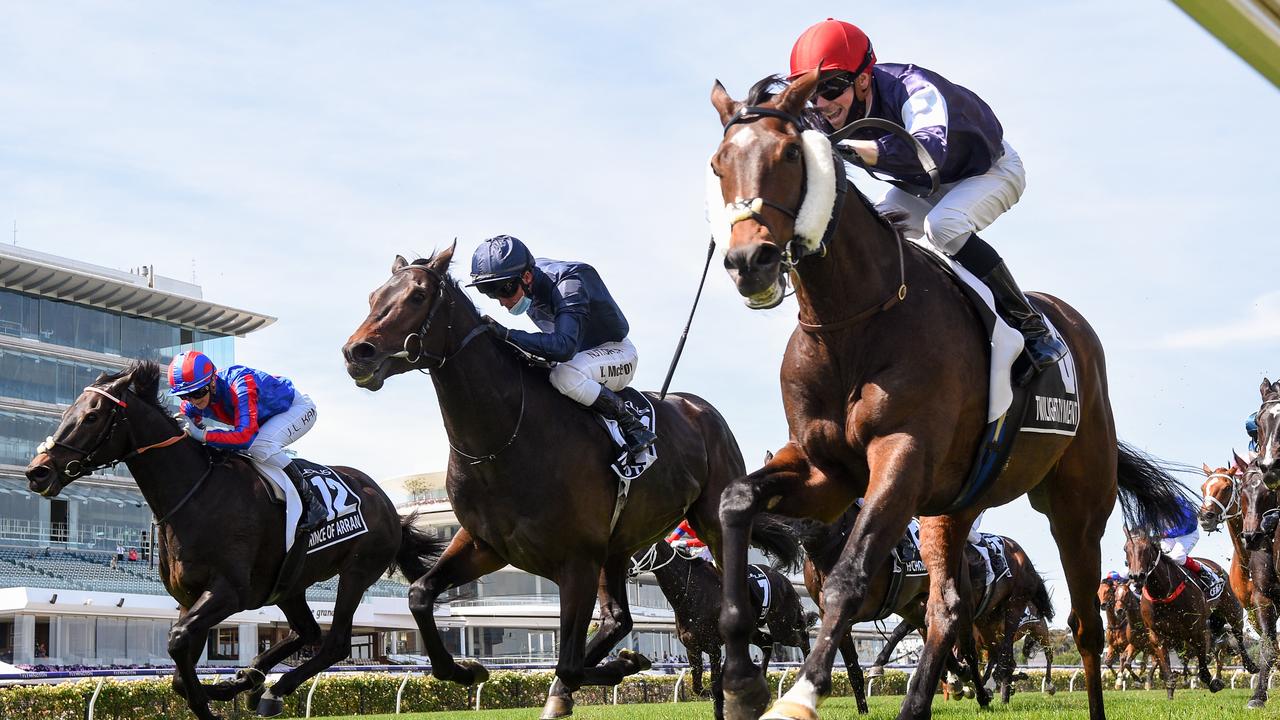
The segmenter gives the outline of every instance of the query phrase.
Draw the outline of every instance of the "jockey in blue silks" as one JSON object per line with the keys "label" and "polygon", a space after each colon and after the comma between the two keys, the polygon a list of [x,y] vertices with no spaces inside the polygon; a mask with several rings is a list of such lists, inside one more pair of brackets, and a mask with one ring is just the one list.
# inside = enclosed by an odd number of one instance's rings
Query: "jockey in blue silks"
{"label": "jockey in blue silks", "polygon": [[1204,587],[1210,586],[1210,578],[1201,564],[1190,555],[1199,538],[1198,507],[1189,500],[1180,496],[1179,501],[1180,511],[1179,520],[1164,531],[1161,537],[1161,550],[1176,564],[1183,566],[1194,573]]}
{"label": "jockey in blue silks", "polygon": [[483,294],[498,301],[513,315],[527,314],[540,331],[535,333],[510,329],[486,317],[497,335],[524,351],[557,363],[550,371],[550,382],[559,392],[619,424],[628,452],[634,455],[655,443],[656,436],[617,394],[633,380],[639,359],[636,349],[628,338],[629,324],[595,269],[585,263],[535,258],[522,241],[506,234],[485,240],[473,253],[470,284]]}
{"label": "jockey in blue silks", "polygon": [[[317,488],[305,480],[300,469],[282,449],[310,431],[316,419],[316,407],[308,396],[296,390],[290,380],[240,365],[218,370],[207,356],[195,349],[177,354],[170,363],[167,374],[172,394],[181,399],[181,413],[176,417],[192,438],[211,447],[247,453],[257,468],[283,492],[286,498],[286,519],[289,525],[299,518],[297,536],[313,530],[327,519],[328,509]],[[228,430],[206,429],[203,422],[206,416],[228,426]],[[292,546],[293,537],[286,537],[286,551]]]}
{"label": "jockey in blue silks", "polygon": [[[1037,371],[1050,367],[1068,351],[1023,294],[998,252],[976,235],[1019,201],[1025,187],[1025,170],[992,109],[972,91],[918,65],[878,63],[869,38],[860,28],[847,22],[828,19],[805,30],[792,48],[789,79],[793,80],[818,68],[822,75],[813,97],[818,111],[836,130],[865,117],[889,120],[905,128],[928,151],[940,173],[940,191],[923,199],[894,186],[877,205],[882,212],[896,211],[902,215],[908,237],[922,237],[971,272],[991,290],[1003,318],[1023,335],[1026,353]],[[868,129],[856,132],[843,144],[857,154],[857,162],[869,172],[880,173],[917,185],[930,186],[911,143],[881,130]]]}

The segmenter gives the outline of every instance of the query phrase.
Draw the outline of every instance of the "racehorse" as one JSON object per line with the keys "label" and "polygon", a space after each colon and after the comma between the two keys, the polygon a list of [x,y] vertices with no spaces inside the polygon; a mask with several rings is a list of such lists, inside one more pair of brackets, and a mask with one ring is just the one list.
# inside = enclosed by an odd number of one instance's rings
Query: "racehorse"
{"label": "racehorse", "polygon": [[[235,613],[264,606],[272,595],[284,557],[284,512],[276,507],[248,459],[235,455],[216,460],[205,446],[188,437],[158,400],[161,368],[153,362],[135,361],[121,372],[100,376],[65,412],[56,433],[39,450],[26,469],[31,491],[53,498],[68,484],[101,468],[125,462],[159,524],[159,578],[180,606],[180,616],[170,632],[168,650],[175,663],[173,687],[200,720],[215,720],[207,701],[226,700],[246,690],[262,715],[276,715],[284,709],[282,699],[309,678],[349,655],[353,615],[366,589],[393,566],[410,578],[420,577],[443,546],[412,525],[413,517],[400,518],[391,500],[371,478],[354,468],[333,467],[359,496],[366,533],[307,554],[300,579],[274,602],[288,620],[291,634],[256,657],[234,680],[207,686],[199,682],[195,669],[211,629]],[[264,691],[265,674],[299,649],[320,639],[322,633],[305,598],[305,588],[337,575],[339,579],[331,626],[316,654]]]}
{"label": "racehorse", "polygon": [[[722,594],[722,586],[720,572],[708,561],[682,553],[666,542],[657,542],[647,551],[640,551],[633,556],[632,575],[653,572],[664,595],[672,606],[676,622],[676,637],[686,649],[692,674],[692,688],[695,695],[703,696],[703,652],[708,656],[711,679],[711,693],[715,718],[723,718],[723,695],[720,681],[722,641],[718,624]],[[765,673],[776,646],[798,647],[806,655],[810,649],[809,630],[818,620],[815,613],[805,611],[791,582],[785,575],[772,567],[758,566],[767,580],[769,587],[769,604],[763,611],[760,602],[753,605],[760,624],[751,642],[762,651],[762,668]]]}
{"label": "racehorse", "polygon": [[[625,590],[631,553],[649,545],[686,516],[699,537],[718,554],[721,536],[718,513],[722,490],[745,470],[738,444],[721,415],[705,400],[683,392],[652,399],[657,428],[656,462],[631,483],[619,515],[619,476],[609,467],[619,454],[597,417],[551,387],[545,367],[534,367],[494,334],[448,272],[455,247],[410,263],[397,255],[389,279],[370,295],[370,313],[343,348],[347,371],[360,387],[378,391],[388,377],[417,369],[429,371],[451,447],[445,489],[462,527],[436,564],[410,587],[410,609],[420,627],[435,677],[467,685],[485,681],[487,670],[473,660],[454,661],[435,626],[433,607],[438,595],[510,564],[558,583],[560,600],[560,648],[555,681],[542,717],[563,717],[572,713],[572,692],[583,685],[612,685],[650,666],[649,659],[625,649],[618,658],[597,666],[633,626]],[[799,545],[788,527],[775,519],[761,527],[760,545],[786,565],[794,561]],[[603,613],[599,626],[588,642],[587,636],[597,598]]]}
{"label": "racehorse", "polygon": [[[1000,691],[1002,703],[1009,703],[1015,666],[1014,647],[1028,614],[1032,613],[1042,624],[1054,618],[1054,610],[1046,585],[1022,547],[1011,538],[1002,537],[1011,577],[1008,594],[998,601],[990,601],[990,610],[977,616],[974,626],[977,646],[987,656],[987,664],[982,677],[983,685],[989,677],[994,677]],[[1051,666],[1051,650],[1047,650]],[[979,579],[974,585],[982,584]]]}
{"label": "racehorse", "polygon": [[[1121,673],[1127,672],[1134,681],[1141,683],[1144,689],[1150,689],[1153,685],[1153,679],[1157,663],[1155,659],[1160,645],[1148,630],[1141,611],[1141,601],[1126,582],[1116,583],[1112,606],[1108,611],[1116,617],[1121,629],[1123,642],[1120,659]],[[1141,654],[1140,673],[1134,673],[1133,664]],[[1118,689],[1122,687],[1121,677],[1117,674],[1116,685]]]}
{"label": "racehorse", "polygon": [[1247,463],[1237,456],[1234,460],[1234,468],[1223,467],[1211,468],[1206,464],[1201,464],[1206,477],[1201,489],[1202,503],[1198,513],[1201,527],[1207,534],[1218,531],[1224,523],[1233,547],[1228,579],[1231,590],[1244,608],[1255,628],[1258,628],[1258,611],[1254,601],[1254,584],[1249,571],[1250,552],[1246,550],[1240,536],[1245,508],[1240,486]]}
{"label": "racehorse", "polygon": [[[1208,667],[1208,655],[1214,651],[1213,636],[1229,624],[1247,672],[1258,672],[1245,649],[1243,635],[1243,609],[1233,594],[1223,591],[1216,600],[1207,598],[1199,585],[1184,568],[1176,565],[1161,552],[1158,540],[1152,533],[1128,533],[1125,550],[1132,585],[1142,593],[1141,614],[1152,638],[1169,698],[1173,698],[1176,683],[1170,671],[1168,653],[1171,648],[1180,648],[1185,667],[1190,656],[1197,658],[1199,678],[1212,693],[1224,687],[1221,679],[1210,674]],[[1224,572],[1217,563],[1198,558],[1199,562],[1220,575]]]}
{"label": "racehorse", "polygon": [[[1028,608],[1028,614],[1019,625],[1017,632],[1017,637],[1024,637],[1021,653],[1024,665],[1028,664],[1037,647],[1041,649],[1044,654],[1046,663],[1044,679],[1042,685],[1046,694],[1053,695],[1057,693],[1052,681],[1052,669],[1054,657],[1053,639],[1046,618],[1037,615],[1032,608]],[[1023,679],[1026,674],[1021,674],[1014,679]]]}
{"label": "racehorse", "polygon": [[[859,496],[866,503],[825,586],[827,612],[817,641],[792,689],[776,703],[769,717],[812,718],[830,690],[834,653],[869,591],[870,584],[914,514],[921,517],[921,536],[929,578],[928,638],[901,711],[901,718],[927,718],[945,658],[970,620],[957,584],[965,536],[979,512],[1029,493],[1032,506],[1049,516],[1072,600],[1072,626],[1084,663],[1091,718],[1104,718],[1100,665],[1103,632],[1093,593],[1101,564],[1100,541],[1119,489],[1130,525],[1159,525],[1176,517],[1178,485],[1167,473],[1117,443],[1109,404],[1101,344],[1082,316],[1061,300],[1042,294],[1033,299],[1073,350],[1079,393],[1078,435],[1021,434],[1003,470],[982,494],[957,504],[987,423],[990,342],[976,312],[955,281],[851,186],[836,195],[833,218],[816,238],[795,233],[805,197],[830,197],[844,163],[828,161],[831,151],[801,116],[820,79],[816,69],[769,98],[768,83],[759,82],[745,103],[734,101],[717,81],[711,97],[725,130],[711,163],[724,209],[710,208],[730,227],[725,267],[750,306],[771,307],[782,299],[788,278],[799,305],[799,322],[781,363],[781,386],[791,439],[767,465],[730,485],[721,503],[726,584],[722,626],[727,648],[724,675],[727,715],[734,720],[758,717],[769,701],[768,688],[747,653],[751,624],[744,575],[751,518],[764,511],[831,522]],[[814,215],[807,208],[803,219],[813,234]]]}
{"label": "racehorse", "polygon": [[1275,533],[1280,514],[1275,488],[1280,486],[1280,475],[1276,463],[1280,450],[1280,382],[1274,383],[1264,378],[1260,386],[1262,403],[1257,414],[1258,430],[1257,434],[1259,455],[1247,466],[1241,486],[1242,503],[1245,509],[1240,537],[1246,550],[1251,551],[1250,574],[1254,584],[1254,596],[1260,640],[1259,672],[1254,693],[1246,707],[1255,709],[1264,707],[1268,697],[1268,686],[1273,664],[1276,660],[1276,604],[1280,602],[1280,577],[1276,571],[1280,557],[1280,542]]}

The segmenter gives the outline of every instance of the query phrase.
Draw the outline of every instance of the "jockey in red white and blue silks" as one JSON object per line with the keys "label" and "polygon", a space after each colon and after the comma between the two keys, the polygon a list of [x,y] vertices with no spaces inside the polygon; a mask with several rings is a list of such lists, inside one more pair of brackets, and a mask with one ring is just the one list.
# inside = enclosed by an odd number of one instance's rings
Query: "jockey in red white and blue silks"
{"label": "jockey in red white and blue silks", "polygon": [[681,547],[689,549],[695,557],[699,557],[710,562],[714,562],[709,549],[698,537],[686,519],[681,521],[677,528],[664,540],[674,547]]}
{"label": "jockey in red white and blue silks", "polygon": [[[213,447],[245,452],[264,475],[279,487],[286,496],[286,527],[292,527],[302,513],[303,499],[295,483],[305,491],[309,484],[303,480],[300,471],[283,449],[313,428],[317,413],[315,405],[308,396],[297,391],[289,379],[239,365],[218,370],[204,353],[192,350],[177,354],[169,366],[168,375],[171,392],[182,399],[179,419],[192,437]],[[312,489],[307,493],[308,521],[299,528],[305,530],[323,520],[327,511]],[[203,422],[207,417],[226,425],[229,429],[206,429]],[[293,535],[286,535],[286,550],[292,543]]]}
{"label": "jockey in red white and blue silks", "polygon": [[1198,508],[1188,500],[1180,497],[1179,504],[1181,511],[1178,522],[1168,528],[1162,533],[1161,550],[1178,565],[1183,565],[1194,572],[1199,573],[1202,567],[1190,554],[1199,538]]}

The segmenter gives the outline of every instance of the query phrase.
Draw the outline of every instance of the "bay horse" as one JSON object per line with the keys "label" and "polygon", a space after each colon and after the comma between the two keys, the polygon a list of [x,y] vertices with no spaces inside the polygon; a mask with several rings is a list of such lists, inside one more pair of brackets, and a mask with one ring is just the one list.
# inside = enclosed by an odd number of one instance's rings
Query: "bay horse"
{"label": "bay horse", "polygon": [[1275,463],[1280,453],[1280,383],[1264,378],[1259,388],[1262,402],[1257,415],[1258,428],[1257,437],[1259,455],[1246,467],[1241,487],[1242,502],[1245,508],[1240,537],[1246,550],[1251,552],[1249,568],[1254,585],[1254,597],[1260,641],[1259,672],[1254,692],[1246,707],[1255,709],[1264,707],[1268,697],[1268,682],[1277,658],[1276,639],[1277,604],[1280,600],[1280,576],[1277,572],[1280,544],[1276,532],[1277,522],[1280,518],[1276,489],[1280,484],[1280,470]]}
{"label": "bay horse", "polygon": [[[717,81],[710,97],[725,130],[711,161],[720,196],[707,200],[730,234],[724,265],[749,306],[768,307],[780,302],[788,278],[799,305],[799,322],[782,360],[780,377],[790,439],[768,464],[729,486],[721,503],[726,598],[721,621],[727,648],[724,675],[727,715],[733,720],[758,718],[769,701],[768,688],[747,654],[750,620],[743,574],[752,517],[763,511],[831,522],[859,496],[866,503],[825,586],[827,610],[818,639],[793,688],[773,706],[771,718],[815,718],[818,706],[830,693],[833,656],[877,573],[914,514],[921,517],[921,536],[929,578],[928,638],[899,716],[927,718],[945,659],[969,620],[958,584],[964,538],[979,512],[1028,494],[1033,507],[1048,516],[1072,599],[1071,625],[1082,653],[1091,719],[1104,718],[1100,665],[1103,632],[1093,590],[1101,571],[1100,541],[1118,492],[1131,526],[1160,525],[1176,516],[1178,482],[1116,441],[1100,340],[1079,313],[1059,299],[1041,294],[1032,298],[1073,350],[1079,393],[1079,430],[1075,436],[1022,433],[1001,473],[980,496],[957,504],[987,424],[990,343],[977,314],[955,281],[851,186],[836,201],[823,242],[796,234],[797,213],[807,195],[831,197],[835,178],[824,178],[806,156],[806,141],[827,142],[820,134],[801,136],[810,124],[801,116],[821,77],[815,69],[772,97],[766,82],[758,83],[745,102],[735,101]],[[822,159],[832,151],[809,144],[810,155],[838,175],[844,163]]]}
{"label": "bay horse", "polygon": [[1224,524],[1233,547],[1228,578],[1230,589],[1244,608],[1255,628],[1259,628],[1258,611],[1254,601],[1255,587],[1249,569],[1250,553],[1245,547],[1240,536],[1243,528],[1243,519],[1246,509],[1240,487],[1247,464],[1236,455],[1232,468],[1221,466],[1212,469],[1206,464],[1201,464],[1206,477],[1201,487],[1202,503],[1198,512],[1201,529],[1208,533],[1219,531]]}
{"label": "bay horse", "polygon": [[[745,473],[741,452],[730,428],[712,405],[692,394],[651,395],[657,427],[656,462],[631,483],[624,509],[614,521],[620,481],[610,466],[619,453],[595,415],[551,387],[546,367],[534,367],[488,329],[477,310],[448,272],[456,244],[430,257],[410,262],[396,255],[389,278],[369,296],[370,313],[342,348],[347,371],[358,387],[379,391],[388,377],[418,369],[430,372],[450,447],[446,481],[447,496],[462,527],[432,569],[410,586],[410,608],[420,628],[435,678],[467,685],[485,681],[488,670],[473,660],[456,661],[446,648],[435,624],[433,609],[438,595],[509,565],[556,582],[560,599],[559,655],[555,678],[542,717],[553,718],[572,714],[572,692],[585,685],[618,685],[624,676],[648,669],[650,660],[627,649],[605,664],[598,664],[633,627],[626,593],[627,571],[632,553],[653,543],[684,517],[715,554],[720,552],[719,496],[731,480]],[[789,527],[772,517],[760,526],[759,545],[785,565],[795,560],[799,545]],[[587,638],[597,598],[603,615],[596,632]]]}
{"label": "bay horse", "polygon": [[[409,578],[420,577],[444,546],[413,526],[413,516],[401,518],[391,500],[373,480],[355,468],[332,466],[358,495],[367,533],[307,554],[299,581],[274,603],[285,614],[291,633],[257,657],[231,681],[201,685],[195,669],[211,629],[235,613],[262,607],[273,592],[284,557],[284,512],[274,505],[251,463],[237,454],[216,460],[205,446],[189,437],[158,400],[161,369],[155,362],[135,361],[120,373],[102,375],[68,407],[55,434],[39,450],[26,469],[30,490],[50,499],[57,496],[65,486],[99,469],[124,461],[153,514],[159,518],[159,575],[167,591],[179,604],[179,618],[169,633],[168,651],[175,663],[173,687],[199,720],[215,720],[208,700],[227,700],[246,690],[261,715],[280,714],[283,700],[302,683],[350,654],[352,618],[364,593],[384,572],[396,567]],[[315,654],[264,690],[265,675],[284,659],[321,638],[321,630],[305,597],[305,588],[335,576],[339,578],[332,622]]]}
{"label": "bay horse", "polygon": [[[1127,672],[1134,681],[1142,684],[1143,689],[1150,689],[1153,685],[1153,679],[1157,664],[1156,657],[1160,645],[1148,629],[1141,612],[1141,601],[1127,582],[1116,584],[1112,605],[1109,611],[1115,615],[1120,624],[1123,642],[1120,659],[1121,673]],[[1142,658],[1139,667],[1140,672],[1135,673],[1133,666],[1140,654]],[[1122,687],[1121,678],[1117,674],[1116,685],[1118,689]]]}
{"label": "bay horse", "polygon": [[[708,655],[714,715],[718,719],[723,717],[723,695],[720,681],[722,641],[718,624],[723,591],[720,572],[710,562],[678,551],[668,543],[661,541],[634,555],[630,575],[652,571],[673,610],[676,623],[676,637],[686,649],[692,676],[692,688],[695,695],[703,696],[703,654]],[[770,659],[778,646],[798,647],[806,656],[810,648],[809,629],[817,622],[818,614],[805,611],[791,581],[779,570],[766,566],[760,566],[769,584],[770,600],[751,643],[762,650],[762,669],[766,674]],[[753,601],[753,608],[758,619],[762,612],[761,604]]]}
{"label": "bay horse", "polygon": [[[1176,682],[1170,671],[1168,652],[1172,648],[1179,648],[1185,667],[1193,656],[1197,661],[1199,678],[1211,692],[1217,692],[1224,687],[1222,680],[1211,675],[1208,668],[1208,656],[1215,651],[1214,636],[1228,625],[1240,651],[1245,669],[1250,673],[1258,671],[1245,649],[1243,634],[1243,609],[1233,594],[1225,591],[1215,600],[1207,598],[1199,585],[1184,568],[1178,566],[1161,552],[1158,538],[1151,533],[1129,533],[1124,547],[1133,588],[1141,592],[1141,616],[1148,629],[1165,682],[1169,699],[1173,698]],[[1208,559],[1195,558],[1214,572],[1223,574],[1222,567]]]}

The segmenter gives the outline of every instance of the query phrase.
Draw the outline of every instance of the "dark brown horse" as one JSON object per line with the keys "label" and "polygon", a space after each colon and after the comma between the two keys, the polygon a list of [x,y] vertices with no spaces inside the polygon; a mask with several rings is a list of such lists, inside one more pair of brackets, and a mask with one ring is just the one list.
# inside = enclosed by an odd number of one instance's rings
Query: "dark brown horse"
{"label": "dark brown horse", "polygon": [[[412,264],[397,255],[389,279],[369,296],[370,314],[343,348],[347,371],[360,387],[378,391],[388,377],[417,369],[430,371],[451,449],[445,488],[462,527],[437,563],[411,586],[410,603],[437,678],[469,685],[487,678],[485,668],[471,660],[456,662],[443,643],[434,622],[434,603],[441,593],[510,565],[557,582],[560,593],[560,649],[555,682],[542,717],[562,717],[572,713],[572,692],[583,685],[611,685],[650,666],[647,658],[626,650],[605,664],[598,664],[633,627],[625,589],[630,557],[686,517],[699,537],[718,552],[721,536],[718,515],[721,491],[745,470],[736,439],[720,414],[702,398],[678,392],[653,400],[658,434],[656,463],[631,483],[624,508],[614,523],[620,481],[609,465],[619,455],[595,415],[552,388],[545,368],[533,367],[491,332],[461,288],[447,275],[454,247]],[[775,521],[759,541],[786,565],[799,549],[789,528]],[[597,598],[603,619],[589,641],[587,636]]]}
{"label": "dark brown horse", "polygon": [[[1229,625],[1247,671],[1256,672],[1256,667],[1245,651],[1243,635],[1243,608],[1232,593],[1223,591],[1217,599],[1207,598],[1200,586],[1185,569],[1177,565],[1161,552],[1159,540],[1150,533],[1130,533],[1124,546],[1133,587],[1142,593],[1141,616],[1156,647],[1156,655],[1166,686],[1169,699],[1173,698],[1176,682],[1170,671],[1168,654],[1170,649],[1177,648],[1184,659],[1184,667],[1193,656],[1199,664],[1199,678],[1211,692],[1217,692],[1225,686],[1220,678],[1211,676],[1208,666],[1209,655],[1215,652],[1213,636]],[[1220,566],[1208,560],[1196,558],[1215,573],[1224,574]]]}
{"label": "dark brown horse", "polygon": [[[137,361],[118,374],[101,376],[67,409],[55,435],[31,461],[26,471],[31,491],[53,498],[68,484],[98,468],[125,462],[154,515],[160,518],[159,565],[161,581],[180,605],[180,617],[170,632],[169,652],[175,662],[174,691],[185,697],[192,712],[202,720],[214,720],[208,699],[227,700],[247,690],[263,715],[280,714],[284,698],[306,680],[349,655],[352,617],[366,589],[393,565],[410,578],[421,576],[441,547],[399,516],[385,493],[368,476],[353,468],[333,467],[358,493],[367,533],[307,555],[300,580],[276,603],[287,619],[292,633],[254,659],[234,680],[207,687],[198,681],[194,666],[204,650],[209,630],[235,613],[262,607],[273,591],[284,557],[284,512],[273,504],[249,462],[237,455],[217,462],[203,445],[189,438],[158,401],[159,365]],[[304,646],[318,641],[322,633],[305,598],[305,588],[337,575],[339,579],[332,623],[317,653],[263,692],[265,673]]]}
{"label": "dark brown horse", "polygon": [[[1122,674],[1127,672],[1132,679],[1148,690],[1153,686],[1153,679],[1157,664],[1156,659],[1159,645],[1148,630],[1141,611],[1141,601],[1138,595],[1134,593],[1127,582],[1116,584],[1111,608],[1107,610],[1115,616],[1120,627],[1123,645],[1119,659]],[[1140,672],[1135,672],[1133,666],[1141,654]],[[1122,685],[1121,676],[1117,675],[1116,684],[1118,690]]]}
{"label": "dark brown horse", "polygon": [[[1015,670],[1014,646],[1029,610],[1043,623],[1054,618],[1054,610],[1046,585],[1023,548],[1016,541],[1003,536],[1006,558],[1009,564],[1010,576],[1007,592],[989,601],[989,610],[975,618],[974,629],[978,649],[986,654],[987,664],[982,679],[984,683],[989,676],[994,678],[1004,704],[1009,702]],[[976,579],[975,585],[983,584],[981,579]]]}
{"label": "dark brown horse", "polygon": [[[723,693],[720,681],[722,641],[718,623],[723,592],[720,572],[708,561],[682,553],[665,542],[657,542],[649,550],[635,553],[630,574],[653,572],[665,597],[672,606],[676,622],[676,637],[686,649],[692,675],[692,690],[697,695],[703,695],[703,653],[708,656],[715,718],[723,718]],[[772,567],[759,566],[769,585],[769,602],[751,643],[761,649],[764,673],[776,647],[798,647],[806,656],[810,648],[809,629],[817,622],[817,615],[804,610],[797,593],[787,576]],[[757,618],[763,613],[761,603],[752,602]]]}
{"label": "dark brown horse", "polygon": [[[815,70],[768,99],[763,84],[744,103],[733,100],[718,82],[711,97],[726,131],[711,163],[726,212],[712,205],[731,233],[725,263],[740,293],[755,307],[776,304],[789,277],[799,304],[799,322],[781,364],[781,386],[791,439],[766,466],[730,486],[722,502],[726,602],[724,609],[726,712],[733,720],[757,718],[768,702],[768,689],[746,652],[751,626],[742,576],[752,517],[763,511],[832,521],[859,496],[866,504],[825,587],[827,611],[817,642],[793,688],[776,705],[770,717],[811,718],[830,691],[833,658],[874,578],[913,515],[919,515],[930,586],[928,616],[929,636],[900,715],[904,718],[927,718],[945,659],[970,619],[957,584],[965,536],[979,512],[1029,494],[1032,506],[1049,516],[1072,600],[1072,626],[1084,663],[1091,718],[1104,718],[1100,665],[1103,632],[1094,593],[1101,562],[1100,542],[1119,487],[1130,522],[1163,522],[1175,516],[1177,483],[1164,472],[1117,446],[1100,341],[1080,314],[1059,299],[1039,294],[1033,299],[1072,348],[1078,382],[1080,419],[1078,435],[1021,434],[1002,473],[979,497],[955,510],[987,422],[990,342],[977,315],[953,278],[910,242],[852,186],[837,201],[825,242],[796,236],[796,219],[811,180],[829,197],[834,179],[824,179],[806,158],[803,112],[820,79]],[[826,148],[809,151],[819,161]]]}
{"label": "dark brown horse", "polygon": [[1280,516],[1275,488],[1280,487],[1280,469],[1276,463],[1280,453],[1280,385],[1264,379],[1259,387],[1262,403],[1257,414],[1258,430],[1257,434],[1259,455],[1247,467],[1240,487],[1245,510],[1240,536],[1246,550],[1251,552],[1249,568],[1254,585],[1254,596],[1260,640],[1259,672],[1253,695],[1248,704],[1249,708],[1263,708],[1268,698],[1268,685],[1277,655],[1276,625],[1277,605],[1280,601],[1280,543],[1275,532]]}

